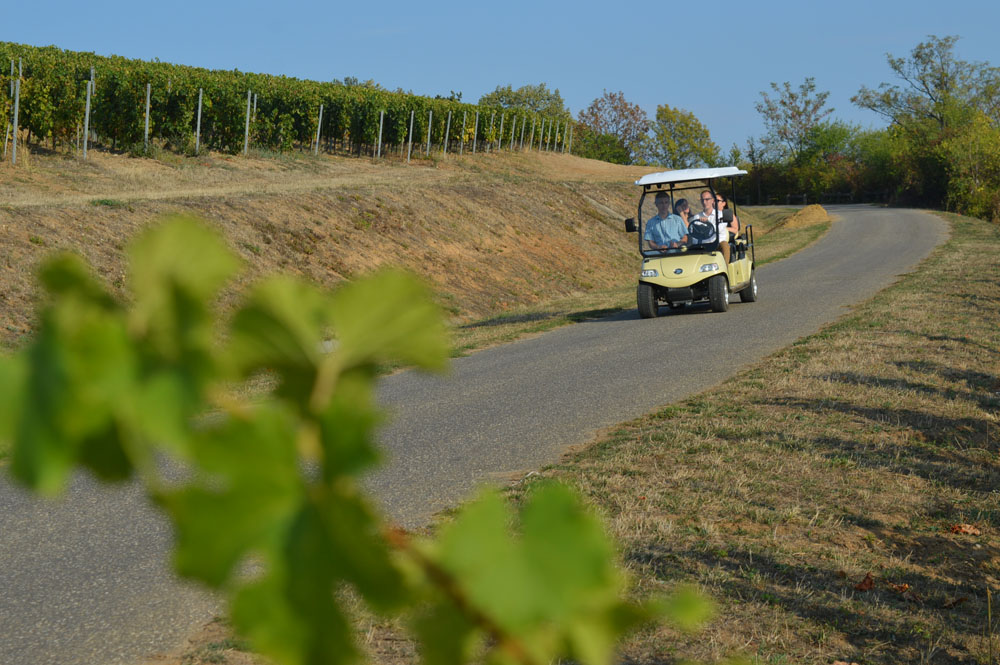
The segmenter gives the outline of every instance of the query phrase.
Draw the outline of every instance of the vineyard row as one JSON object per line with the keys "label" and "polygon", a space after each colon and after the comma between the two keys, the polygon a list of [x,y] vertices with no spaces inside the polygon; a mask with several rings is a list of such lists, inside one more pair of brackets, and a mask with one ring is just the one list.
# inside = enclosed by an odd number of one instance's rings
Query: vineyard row
{"label": "vineyard row", "polygon": [[174,150],[191,153],[204,149],[236,153],[251,147],[282,151],[309,146],[312,150],[346,148],[358,154],[382,154],[384,146],[407,147],[407,153],[429,153],[434,147],[448,151],[537,148],[564,151],[572,147],[572,119],[567,115],[545,116],[528,109],[489,107],[368,87],[318,82],[281,76],[206,69],[65,50],[0,42],[0,63],[10,62],[9,73],[0,69],[0,83],[10,94],[0,94],[0,108],[10,135],[16,109],[18,129],[40,141],[49,140],[54,150],[61,145],[79,144],[83,126],[114,150],[135,150],[148,145],[151,138]]}

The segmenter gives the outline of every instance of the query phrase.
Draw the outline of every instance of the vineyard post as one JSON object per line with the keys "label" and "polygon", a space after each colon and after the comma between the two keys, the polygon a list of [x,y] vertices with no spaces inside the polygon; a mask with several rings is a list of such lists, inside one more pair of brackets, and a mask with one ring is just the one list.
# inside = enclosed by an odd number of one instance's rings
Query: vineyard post
{"label": "vineyard post", "polygon": [[196,127],[196,134],[195,155],[198,155],[200,144],[200,130],[202,110],[202,105],[203,89],[199,87],[199,93],[197,114]]}
{"label": "vineyard post", "polygon": [[559,134],[560,122],[557,120],[555,128],[555,133],[553,145],[553,152],[558,152]]}
{"label": "vineyard post", "polygon": [[[90,68],[90,92],[92,97],[94,97],[93,102],[96,106],[96,85],[95,66],[92,65]],[[97,140],[96,131],[93,131],[93,140]],[[86,149],[84,152],[84,159],[86,159]]]}
{"label": "vineyard post", "polygon": [[540,140],[538,149],[540,153],[542,151],[542,147],[544,140],[544,135],[545,119],[544,116],[541,120],[539,130]]}
{"label": "vineyard post", "polygon": [[447,118],[446,129],[444,140],[444,144],[442,154],[446,154],[447,152],[448,145],[450,133],[450,125],[452,113],[449,109]]}
{"label": "vineyard post", "polygon": [[533,144],[533,139],[535,131],[536,119],[537,118],[533,117],[532,122],[531,130],[528,143],[529,152],[532,148]]}
{"label": "vineyard post", "polygon": [[[317,128],[314,151],[314,155],[318,155],[318,150],[320,142],[323,111],[324,105],[320,104],[318,116],[318,121]],[[255,97],[256,100],[256,94]]]}
{"label": "vineyard post", "polygon": [[433,115],[433,110],[429,110],[429,115],[428,127],[427,136],[427,141],[425,155],[429,156],[431,140],[432,121]]}
{"label": "vineyard post", "polygon": [[7,154],[7,149],[8,143],[10,136],[10,123],[9,120],[6,124],[5,138],[4,145],[3,158],[5,161]]}
{"label": "vineyard post", "polygon": [[[254,122],[256,120],[257,108],[258,94],[254,92],[253,99],[253,108],[252,113]],[[322,109],[322,105],[321,103],[321,107]]]}
{"label": "vineyard post", "polygon": [[476,150],[478,135],[479,112],[477,110],[476,114],[474,132],[473,150],[473,154],[475,154]]}
{"label": "vineyard post", "polygon": [[87,82],[87,92],[85,110],[83,146],[83,159],[87,160],[87,152],[89,136],[89,126],[91,103],[91,99],[93,88],[93,80]]}
{"label": "vineyard post", "polygon": [[523,152],[524,146],[524,138],[526,126],[526,118],[522,117],[521,127],[521,131],[519,143],[519,150]]}
{"label": "vineyard post", "polygon": [[574,126],[570,126],[569,145],[569,153],[572,154],[572,146],[574,130]]}
{"label": "vineyard post", "polygon": [[14,61],[11,57],[10,78],[10,97],[13,98],[14,94]]}
{"label": "vineyard post", "polygon": [[553,122],[549,121],[547,135],[545,145],[545,150],[549,152],[551,142],[552,132],[552,123]]}
{"label": "vineyard post", "polygon": [[509,145],[509,150],[513,151],[516,135],[517,119],[515,115],[512,120],[511,131],[511,137]]}
{"label": "vineyard post", "polygon": [[412,150],[413,136],[413,128],[415,111],[411,109],[411,116],[409,126],[408,141],[407,160],[409,164]]}
{"label": "vineyard post", "polygon": [[247,101],[245,125],[245,132],[243,152],[244,156],[248,155],[249,127],[251,100],[251,90],[248,89],[247,97]]}
{"label": "vineyard post", "polygon": [[504,127],[505,113],[502,113],[500,126],[499,133],[495,139],[496,143],[496,150],[498,151],[502,149],[502,140]]}
{"label": "vineyard post", "polygon": [[460,155],[462,155],[464,151],[464,136],[466,128],[467,115],[467,111],[463,111],[463,115],[462,128],[460,138]]}
{"label": "vineyard post", "polygon": [[[495,111],[491,113],[490,134],[491,139],[494,135],[495,117]],[[488,153],[492,144],[492,139],[487,145],[487,151]]]}
{"label": "vineyard post", "polygon": [[19,96],[21,84],[21,79],[18,77],[15,87],[15,96],[13,122],[12,164],[16,164],[18,137]]}
{"label": "vineyard post", "polygon": [[149,122],[150,108],[151,84],[147,82],[146,93],[145,120],[144,123],[144,148],[148,153],[149,147]]}
{"label": "vineyard post", "polygon": [[384,109],[380,113],[380,117],[378,137],[377,153],[376,157],[381,158],[381,150],[383,130],[384,116]]}

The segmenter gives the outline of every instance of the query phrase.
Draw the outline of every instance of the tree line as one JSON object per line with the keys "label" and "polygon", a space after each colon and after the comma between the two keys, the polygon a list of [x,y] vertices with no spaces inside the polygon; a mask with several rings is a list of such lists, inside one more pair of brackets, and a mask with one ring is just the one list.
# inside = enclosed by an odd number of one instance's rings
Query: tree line
{"label": "tree line", "polygon": [[767,132],[723,153],[711,140],[708,130],[691,113],[662,104],[651,120],[639,106],[629,103],[622,93],[606,93],[579,114],[575,154],[620,163],[655,164],[677,169],[735,163],[751,173],[739,183],[739,197],[753,203],[784,202],[789,195],[803,195],[809,200],[871,201],[941,208],[989,219],[1000,219],[1000,68],[984,63],[964,61],[955,55],[956,36],[930,36],[904,57],[886,56],[892,79],[873,89],[862,85],[851,103],[881,115],[889,124],[883,129],[867,129],[835,118],[826,103],[830,92],[818,90],[813,77],[798,85],[771,83],[768,91],[761,92],[757,107]]}

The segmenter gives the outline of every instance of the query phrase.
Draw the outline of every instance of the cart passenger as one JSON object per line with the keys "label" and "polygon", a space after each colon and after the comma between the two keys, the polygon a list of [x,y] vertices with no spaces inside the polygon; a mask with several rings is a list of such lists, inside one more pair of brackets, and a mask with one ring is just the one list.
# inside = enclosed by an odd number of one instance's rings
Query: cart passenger
{"label": "cart passenger", "polygon": [[[713,244],[719,241],[719,247],[727,263],[729,262],[728,227],[722,219],[721,211],[716,210],[716,197],[710,190],[706,190],[701,193],[701,199],[703,210],[695,215],[692,219],[692,242],[696,244]],[[696,224],[699,232],[694,232]]]}
{"label": "cart passenger", "polygon": [[[738,217],[734,213],[732,222],[728,226],[729,237],[731,242],[740,232],[740,225]],[[728,206],[726,198],[721,194],[716,193],[716,207],[720,216]]]}
{"label": "cart passenger", "polygon": [[684,223],[686,230],[689,226],[689,220],[691,213],[690,206],[688,202],[684,197],[676,201],[674,208],[675,214],[681,218]]}
{"label": "cart passenger", "polygon": [[675,214],[670,214],[670,202],[669,193],[660,191],[655,195],[654,203],[658,213],[647,222],[644,238],[651,249],[664,249],[677,248],[687,243],[687,226],[683,218]]}

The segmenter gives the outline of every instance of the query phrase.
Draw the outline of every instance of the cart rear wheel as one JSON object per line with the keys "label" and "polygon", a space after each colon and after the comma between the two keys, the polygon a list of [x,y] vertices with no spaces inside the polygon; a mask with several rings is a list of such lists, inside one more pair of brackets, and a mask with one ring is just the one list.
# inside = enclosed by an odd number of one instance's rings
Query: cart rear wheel
{"label": "cart rear wheel", "polygon": [[755,271],[751,271],[751,275],[750,282],[747,287],[746,287],[740,291],[740,295],[741,301],[747,303],[756,302],[758,298],[758,288],[755,275]]}

